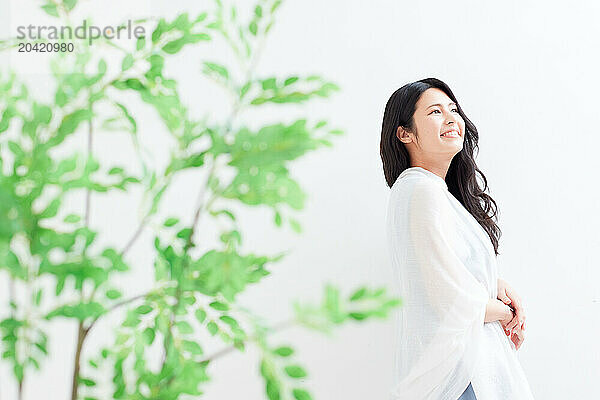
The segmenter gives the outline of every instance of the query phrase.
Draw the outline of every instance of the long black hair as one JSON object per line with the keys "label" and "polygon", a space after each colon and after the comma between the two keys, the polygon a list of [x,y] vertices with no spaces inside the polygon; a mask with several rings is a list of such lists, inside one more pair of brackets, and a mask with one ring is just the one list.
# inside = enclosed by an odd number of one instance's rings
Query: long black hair
{"label": "long black hair", "polygon": [[[478,146],[479,134],[474,124],[468,119],[456,98],[447,84],[437,78],[427,78],[403,86],[393,93],[386,104],[382,126],[380,150],[385,178],[388,186],[392,186],[402,171],[410,167],[410,161],[409,154],[405,146],[396,135],[399,125],[417,135],[414,122],[414,115],[416,104],[424,91],[431,88],[436,88],[441,90],[457,105],[458,111],[465,123],[465,128],[463,149],[455,155],[451,162],[445,179],[449,190],[486,231],[492,243],[496,255],[498,255],[498,243],[502,232],[496,223],[498,207],[492,197],[484,192],[488,189],[486,176],[478,169],[474,159],[474,153],[479,151]],[[476,175],[478,172],[483,180],[483,188],[480,188]]]}

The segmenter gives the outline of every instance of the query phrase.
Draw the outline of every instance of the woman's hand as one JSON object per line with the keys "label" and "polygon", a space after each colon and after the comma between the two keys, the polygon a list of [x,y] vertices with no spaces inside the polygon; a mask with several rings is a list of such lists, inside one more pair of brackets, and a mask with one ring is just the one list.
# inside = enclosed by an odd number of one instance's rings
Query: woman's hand
{"label": "woman's hand", "polygon": [[525,323],[526,317],[523,308],[521,299],[513,288],[505,281],[499,278],[498,281],[498,294],[497,298],[505,304],[510,306],[514,311],[514,316],[511,321],[506,324],[502,324],[506,334],[512,338],[516,332],[517,337],[521,338],[521,343],[524,338],[523,331],[525,328]]}
{"label": "woman's hand", "polygon": [[[497,299],[493,301],[496,302],[499,307],[500,311],[500,315],[498,319],[498,320],[503,328],[504,327],[508,325],[514,318],[514,312],[511,308],[501,301]],[[506,333],[506,328],[505,331]]]}
{"label": "woman's hand", "polygon": [[513,330],[514,333],[511,335],[510,339],[514,344],[516,348],[517,351],[522,344],[524,340],[524,330],[518,327]]}

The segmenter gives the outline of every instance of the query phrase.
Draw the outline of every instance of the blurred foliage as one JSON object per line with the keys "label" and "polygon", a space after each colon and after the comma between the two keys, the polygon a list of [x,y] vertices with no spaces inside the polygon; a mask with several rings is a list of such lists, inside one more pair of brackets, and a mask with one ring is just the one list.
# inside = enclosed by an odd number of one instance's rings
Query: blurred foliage
{"label": "blurred foliage", "polygon": [[[194,17],[182,12],[173,19],[151,18],[135,21],[152,27],[151,34],[136,40],[130,50],[104,39],[101,44],[119,51],[120,57],[98,58],[86,40],[76,40],[74,53],[57,53],[50,63],[55,90],[53,104],[42,104],[13,71],[0,71],[0,271],[8,281],[10,303],[0,322],[2,359],[11,364],[21,397],[24,377],[31,368],[40,369],[48,355],[48,323],[60,317],[78,325],[71,398],[97,399],[108,390],[102,386],[103,371],[111,371],[113,399],[177,399],[184,395],[202,397],[202,387],[209,382],[208,367],[227,351],[243,351],[250,341],[263,351],[259,366],[268,399],[313,399],[304,382],[308,375],[290,344],[271,346],[267,335],[277,329],[237,302],[238,295],[270,274],[268,266],[282,259],[285,253],[269,256],[240,252],[242,237],[234,211],[225,207],[226,201],[271,208],[275,225],[281,227],[286,222],[299,233],[302,226],[289,212],[303,210],[306,194],[290,174],[289,163],[323,146],[332,146],[331,139],[343,132],[322,121],[299,119],[291,123],[274,123],[255,130],[242,124],[238,112],[265,105],[303,104],[317,97],[328,98],[339,87],[318,76],[256,77],[254,68],[261,44],[270,31],[281,0],[257,0],[249,17],[241,18],[237,6],[215,1],[212,8]],[[146,293],[125,299],[118,287],[118,280],[132,268],[126,254],[147,224],[158,218],[162,196],[169,188],[174,176],[192,168],[206,172],[192,224],[184,224],[177,215],[167,216],[154,236],[154,287]],[[235,56],[230,66],[212,59],[199,62],[201,75],[214,81],[233,96],[230,118],[217,125],[194,117],[179,97],[178,82],[167,74],[166,61],[178,53],[202,48],[206,44],[227,46]],[[350,320],[363,321],[372,317],[384,318],[401,300],[387,297],[384,289],[359,288],[346,297],[328,283],[321,305],[294,303],[294,320],[284,322],[279,328],[295,324],[330,334],[332,327]],[[89,226],[89,196],[118,190],[129,193],[137,187],[144,192],[141,221],[130,241],[120,249],[95,243],[99,233]],[[130,112],[131,104],[120,100],[122,91],[133,93],[154,109],[174,143],[167,167],[159,169],[144,160],[136,116]],[[134,145],[141,173],[128,172],[122,165],[103,165],[93,152],[92,137],[111,130],[128,133]],[[86,337],[97,321],[121,306],[125,315],[111,344],[91,356],[85,349]],[[219,234],[220,247],[200,250],[193,235],[201,214],[227,222],[228,227]],[[41,6],[48,15],[67,25],[78,0],[51,0]],[[58,157],[60,147],[73,135],[88,135],[88,150]],[[85,210],[83,214],[66,213],[63,207],[67,194],[85,192]],[[203,331],[225,343],[225,351],[206,355],[199,336]],[[158,369],[149,363],[151,349],[164,355]],[[8,38],[0,43],[4,50],[14,49],[17,41]],[[49,276],[55,284],[49,293],[40,282]],[[113,112],[106,116],[96,110],[108,107]],[[224,171],[234,172],[228,180]]]}

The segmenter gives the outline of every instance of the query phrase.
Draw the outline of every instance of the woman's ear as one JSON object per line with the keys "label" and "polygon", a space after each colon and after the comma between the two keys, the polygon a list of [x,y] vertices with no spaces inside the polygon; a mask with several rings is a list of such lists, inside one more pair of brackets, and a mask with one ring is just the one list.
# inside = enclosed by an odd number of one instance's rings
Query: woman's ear
{"label": "woman's ear", "polygon": [[402,126],[398,126],[396,134],[397,138],[402,142],[406,144],[411,142],[412,140],[409,134]]}

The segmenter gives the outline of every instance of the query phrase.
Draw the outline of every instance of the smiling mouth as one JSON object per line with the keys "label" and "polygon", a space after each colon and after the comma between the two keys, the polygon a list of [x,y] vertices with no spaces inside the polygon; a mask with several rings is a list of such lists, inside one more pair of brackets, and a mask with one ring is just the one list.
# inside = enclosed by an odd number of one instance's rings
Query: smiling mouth
{"label": "smiling mouth", "polygon": [[459,138],[460,136],[459,132],[455,130],[450,130],[452,131],[449,131],[440,135],[440,137],[455,138]]}

